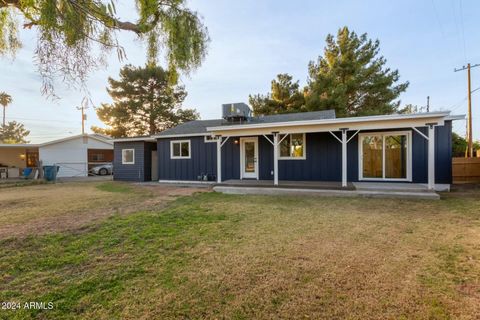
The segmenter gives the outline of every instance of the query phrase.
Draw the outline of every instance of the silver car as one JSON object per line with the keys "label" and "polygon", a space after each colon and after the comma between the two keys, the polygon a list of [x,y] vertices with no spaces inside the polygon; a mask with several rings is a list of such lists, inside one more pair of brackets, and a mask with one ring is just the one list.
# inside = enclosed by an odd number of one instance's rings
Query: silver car
{"label": "silver car", "polygon": [[109,175],[113,174],[113,164],[109,163],[110,164],[104,164],[96,166],[90,169],[90,172],[95,175],[101,175],[101,176],[105,175]]}

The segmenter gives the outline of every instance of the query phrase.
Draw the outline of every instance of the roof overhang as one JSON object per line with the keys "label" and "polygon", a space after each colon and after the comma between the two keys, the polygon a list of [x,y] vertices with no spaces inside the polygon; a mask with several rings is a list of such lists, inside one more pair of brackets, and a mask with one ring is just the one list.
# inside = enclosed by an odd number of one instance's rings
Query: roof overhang
{"label": "roof overhang", "polygon": [[37,144],[0,144],[0,148],[25,148],[30,149],[28,148],[34,149],[39,147],[39,145]]}
{"label": "roof overhang", "polygon": [[287,133],[324,132],[331,131],[338,131],[342,128],[346,128],[349,130],[366,130],[389,129],[412,127],[423,127],[428,125],[426,124],[436,123],[436,125],[444,125],[445,120],[458,120],[456,119],[448,119],[450,112],[429,112],[431,113],[407,114],[383,115],[379,116],[356,117],[303,121],[293,121],[278,123],[254,124],[237,125],[210,127],[206,129],[214,135],[229,136],[241,136],[267,134],[271,134],[272,132]]}
{"label": "roof overhang", "polygon": [[131,138],[122,138],[114,139],[113,141],[114,143],[119,142],[154,142],[157,140],[153,137],[133,137]]}
{"label": "roof overhang", "polygon": [[208,133],[189,133],[179,134],[161,135],[161,134],[152,136],[158,139],[165,138],[169,138],[192,137],[209,136],[212,134],[207,132]]}

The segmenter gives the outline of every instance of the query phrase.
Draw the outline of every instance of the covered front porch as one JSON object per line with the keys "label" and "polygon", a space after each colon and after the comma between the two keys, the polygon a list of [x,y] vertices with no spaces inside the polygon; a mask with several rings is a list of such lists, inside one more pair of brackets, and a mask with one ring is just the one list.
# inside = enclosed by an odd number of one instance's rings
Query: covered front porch
{"label": "covered front porch", "polygon": [[438,144],[436,137],[441,136],[444,141],[450,141],[451,123],[447,113],[429,113],[425,114],[380,116],[306,121],[294,121],[289,123],[232,125],[208,128],[216,138],[217,148],[217,183],[225,185],[247,186],[257,181],[255,187],[263,186],[326,189],[352,190],[357,182],[385,184],[385,188],[391,188],[394,182],[409,185],[419,184],[431,191],[435,190],[436,183],[450,183],[451,176],[449,164],[443,160],[449,159],[450,145]]}

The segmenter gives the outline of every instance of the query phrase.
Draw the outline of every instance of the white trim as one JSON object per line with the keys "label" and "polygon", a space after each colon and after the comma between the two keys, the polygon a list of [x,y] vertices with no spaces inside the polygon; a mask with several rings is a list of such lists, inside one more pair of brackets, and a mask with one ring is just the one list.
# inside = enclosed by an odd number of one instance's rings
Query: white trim
{"label": "white trim", "polygon": [[[244,138],[240,138],[240,179],[245,179],[243,178],[252,179],[259,179],[259,158],[258,141],[258,137],[242,137]],[[254,153],[255,151],[255,174],[249,173],[252,176],[245,176],[245,172],[244,149],[244,143],[248,141],[256,143],[255,144]]]}
{"label": "white trim", "polygon": [[[121,149],[122,165],[130,165],[135,164],[135,149],[131,148],[124,148],[126,149]],[[132,160],[133,161],[129,162],[124,161],[124,152],[127,151],[132,151]]]}
{"label": "white trim", "polygon": [[[281,157],[280,151],[281,153],[281,148],[277,148],[278,156],[278,160],[306,160],[306,135],[307,134],[303,133],[303,155],[302,157],[282,156]],[[284,136],[278,143],[279,147],[282,142],[287,136],[290,136],[289,141],[290,139],[290,146],[291,144],[291,136],[292,134],[290,133],[285,134],[279,133],[279,135],[284,135]],[[298,134],[299,133],[295,133],[293,134]]]}
{"label": "white trim", "polygon": [[298,126],[305,125],[328,124],[358,123],[364,122],[379,121],[405,120],[412,119],[435,118],[443,118],[449,116],[450,112],[436,112],[412,114],[399,114],[389,115],[369,116],[359,117],[339,118],[331,119],[309,120],[294,121],[253,124],[207,127],[207,131],[222,131],[257,128],[264,128],[284,126]]}
{"label": "white trim", "polygon": [[429,137],[427,136],[415,127],[412,127],[412,129],[413,129],[420,135],[425,139],[428,141],[429,139]]}
{"label": "white trim", "polygon": [[113,140],[114,144],[116,142],[154,142],[157,140],[151,137],[133,137],[131,138],[121,138],[115,139]]}
{"label": "white trim", "polygon": [[172,138],[177,138],[196,137],[208,135],[211,135],[211,133],[187,133],[183,134],[179,134],[161,135],[154,135],[151,137],[157,139]]}
{"label": "white trim", "polygon": [[222,139],[220,136],[217,140],[217,149],[216,153],[217,159],[217,182],[220,183],[222,182],[222,178],[221,161],[221,157]]}
{"label": "white trim", "polygon": [[434,125],[430,125],[428,131],[429,133],[428,138],[428,189],[430,190],[434,190],[435,188],[435,127]]}
{"label": "white trim", "polygon": [[274,185],[277,186],[279,182],[278,179],[279,176],[278,171],[278,144],[279,146],[278,137],[278,133],[274,133],[273,136],[273,143],[274,161]]}
{"label": "white trim", "polygon": [[[187,140],[171,140],[170,143],[170,159],[191,159],[191,142],[188,138]],[[181,149],[182,151],[181,144],[183,143],[188,143],[188,148],[189,152],[188,156],[182,156],[181,153]],[[178,143],[180,144],[180,156],[174,156],[173,151],[173,144],[175,144]]]}
{"label": "white trim", "polygon": [[[363,132],[358,134],[358,173],[359,181],[395,181],[412,182],[412,131],[384,131],[380,132]],[[389,136],[392,135],[407,135],[407,161],[406,178],[385,178],[385,141],[384,136]],[[382,178],[373,178],[363,177],[363,143],[362,141],[364,136],[378,136],[382,137]]]}

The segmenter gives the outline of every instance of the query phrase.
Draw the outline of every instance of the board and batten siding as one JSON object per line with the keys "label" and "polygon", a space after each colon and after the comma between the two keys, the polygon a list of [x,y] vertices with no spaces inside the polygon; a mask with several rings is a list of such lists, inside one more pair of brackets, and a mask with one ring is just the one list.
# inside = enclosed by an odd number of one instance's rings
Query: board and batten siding
{"label": "board and batten siding", "polygon": [[[123,181],[151,181],[151,151],[156,149],[155,143],[140,141],[131,141],[129,142],[114,142],[114,160],[113,164],[114,180]],[[122,149],[134,149],[135,164],[122,164]]]}
{"label": "board and batten siding", "polygon": [[[158,167],[158,172],[159,180],[172,180],[193,181],[198,180],[198,176],[205,174],[216,175],[217,162],[216,159],[216,150],[217,144],[214,142],[205,142],[203,136],[186,137],[178,138],[179,139],[167,138],[161,138],[157,139]],[[177,140],[190,140],[190,150],[191,154],[189,159],[171,159],[170,142]]]}

